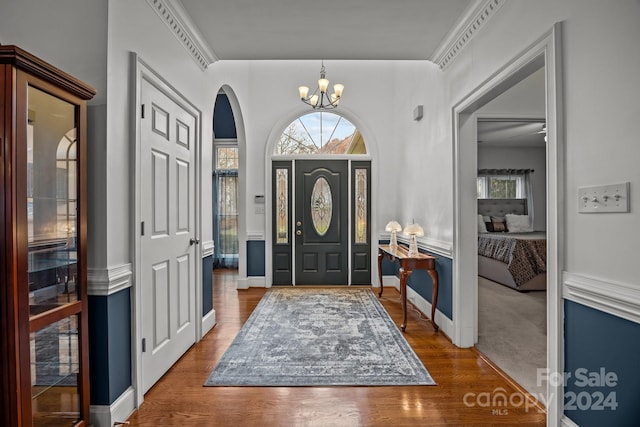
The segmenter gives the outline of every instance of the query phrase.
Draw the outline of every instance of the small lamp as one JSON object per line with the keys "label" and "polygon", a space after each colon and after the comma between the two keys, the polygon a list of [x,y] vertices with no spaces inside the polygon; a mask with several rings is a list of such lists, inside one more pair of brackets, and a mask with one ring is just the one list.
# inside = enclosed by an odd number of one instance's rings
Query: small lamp
{"label": "small lamp", "polygon": [[386,224],[385,231],[391,232],[390,247],[395,250],[397,247],[397,238],[396,233],[403,230],[400,224],[396,221],[391,221]]}
{"label": "small lamp", "polygon": [[409,247],[408,256],[412,257],[418,255],[419,252],[417,246],[417,242],[416,237],[424,236],[424,231],[422,227],[417,224],[413,223],[408,225],[404,229],[404,233],[410,236],[410,243]]}

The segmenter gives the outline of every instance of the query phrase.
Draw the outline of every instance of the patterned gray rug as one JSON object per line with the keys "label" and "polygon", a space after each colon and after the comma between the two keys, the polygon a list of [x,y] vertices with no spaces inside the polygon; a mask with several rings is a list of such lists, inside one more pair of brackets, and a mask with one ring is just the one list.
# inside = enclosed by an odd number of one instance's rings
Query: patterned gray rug
{"label": "patterned gray rug", "polygon": [[206,381],[205,386],[335,386],[434,385],[435,383],[388,314],[370,289],[353,288],[273,288],[267,292]]}

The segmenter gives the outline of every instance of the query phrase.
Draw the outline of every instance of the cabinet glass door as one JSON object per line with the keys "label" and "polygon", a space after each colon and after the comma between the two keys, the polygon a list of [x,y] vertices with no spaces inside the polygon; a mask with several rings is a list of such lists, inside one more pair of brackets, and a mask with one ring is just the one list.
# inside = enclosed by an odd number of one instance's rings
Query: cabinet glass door
{"label": "cabinet glass door", "polygon": [[79,376],[80,369],[79,312],[78,253],[78,183],[76,106],[29,85],[28,89],[27,152],[27,201],[28,272],[30,331],[30,356],[33,426],[72,426],[80,419]]}

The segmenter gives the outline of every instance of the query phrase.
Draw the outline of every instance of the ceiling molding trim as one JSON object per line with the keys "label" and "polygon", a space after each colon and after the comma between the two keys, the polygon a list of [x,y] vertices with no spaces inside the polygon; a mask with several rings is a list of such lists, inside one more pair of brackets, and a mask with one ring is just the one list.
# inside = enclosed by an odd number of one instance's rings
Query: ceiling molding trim
{"label": "ceiling molding trim", "polygon": [[430,60],[435,63],[443,70],[448,66],[489,20],[500,8],[505,2],[505,0],[476,0],[465,12],[462,17],[444,39],[440,46],[435,52]]}
{"label": "ceiling molding trim", "polygon": [[187,13],[179,2],[175,0],[146,0],[147,4],[152,8],[196,62],[203,70],[213,63],[218,60],[216,56],[195,25]]}

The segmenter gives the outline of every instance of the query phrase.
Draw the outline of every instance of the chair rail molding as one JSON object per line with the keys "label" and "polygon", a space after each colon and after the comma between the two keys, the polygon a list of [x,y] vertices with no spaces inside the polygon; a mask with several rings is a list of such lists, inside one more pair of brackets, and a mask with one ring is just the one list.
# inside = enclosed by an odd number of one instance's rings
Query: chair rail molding
{"label": "chair rail molding", "polygon": [[571,273],[565,271],[563,274],[563,298],[636,323],[640,323],[640,289],[636,286],[604,280],[588,276]]}
{"label": "chair rail molding", "polygon": [[464,48],[485,25],[489,20],[500,8],[505,2],[505,0],[476,0],[466,11],[463,16],[447,35],[444,39],[439,48],[435,51],[430,60],[435,63],[443,70],[451,63]]}
{"label": "chair rail molding", "polygon": [[212,240],[207,240],[202,243],[202,247],[201,251],[202,253],[201,257],[204,258],[210,256],[214,254],[214,241]]}
{"label": "chair rail molding", "polygon": [[146,0],[147,4],[153,9],[163,22],[201,68],[203,70],[213,63],[218,60],[212,49],[204,39],[195,25],[179,1],[171,0]]}
{"label": "chair rail molding", "polygon": [[87,268],[87,274],[88,294],[94,296],[107,296],[118,292],[124,289],[131,287],[132,283],[131,279],[133,274],[132,266],[131,262],[118,266],[103,268]]}
{"label": "chair rail molding", "polygon": [[[452,244],[448,242],[443,241],[429,238],[418,238],[417,241],[418,248],[439,255],[452,259],[453,255]],[[408,237],[401,234],[397,236],[398,243],[403,243],[409,245],[410,241]],[[390,239],[390,234],[386,232],[380,234],[381,238]]]}

